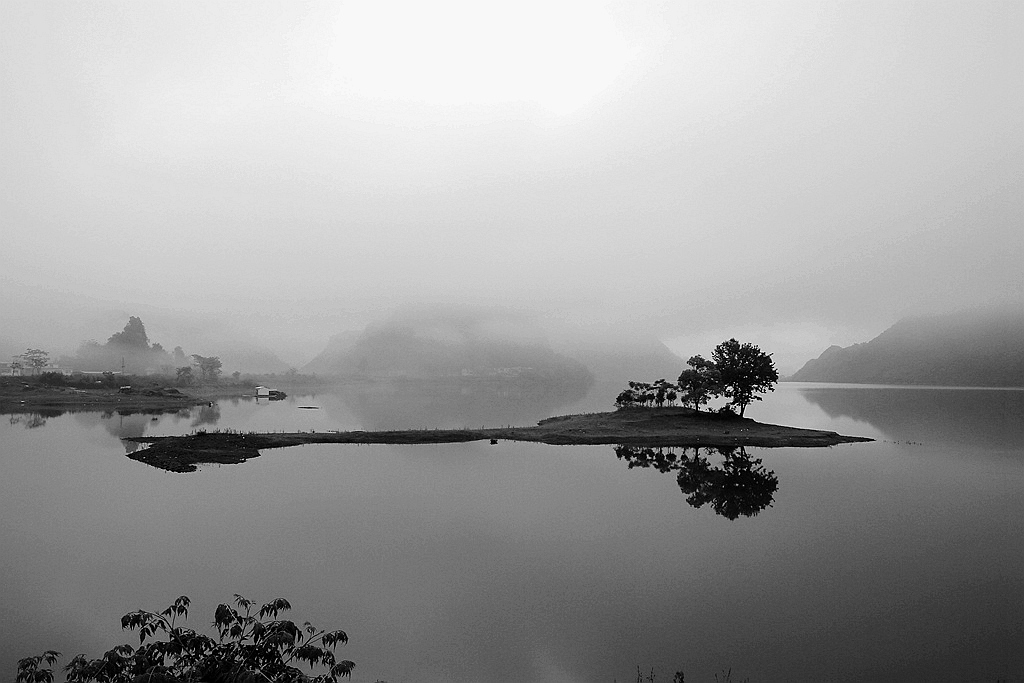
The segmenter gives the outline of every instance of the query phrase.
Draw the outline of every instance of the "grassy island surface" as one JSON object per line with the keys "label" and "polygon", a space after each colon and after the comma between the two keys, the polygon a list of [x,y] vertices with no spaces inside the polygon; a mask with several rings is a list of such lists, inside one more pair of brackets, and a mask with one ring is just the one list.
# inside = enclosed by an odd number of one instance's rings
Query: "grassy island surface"
{"label": "grassy island surface", "polygon": [[540,421],[537,426],[469,429],[271,433],[204,432],[182,436],[154,436],[132,437],[125,441],[151,444],[128,455],[133,459],[171,471],[193,471],[198,463],[237,463],[259,455],[262,449],[322,443],[395,444],[425,444],[466,442],[484,440],[507,440],[563,445],[623,444],[653,446],[704,447],[760,446],[767,447],[817,447],[872,440],[864,437],[846,436],[831,432],[765,424],[746,418],[695,411],[689,408],[666,407],[662,408],[628,408],[610,412],[553,417]]}

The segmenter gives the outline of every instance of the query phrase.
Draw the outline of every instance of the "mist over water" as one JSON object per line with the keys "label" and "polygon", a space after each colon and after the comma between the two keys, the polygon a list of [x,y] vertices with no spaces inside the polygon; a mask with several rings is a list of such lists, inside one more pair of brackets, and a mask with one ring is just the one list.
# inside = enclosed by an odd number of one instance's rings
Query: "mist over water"
{"label": "mist over water", "polygon": [[[393,429],[529,425],[552,414],[607,411],[626,381],[675,380],[687,359],[731,338],[760,345],[785,377],[832,347],[867,343],[912,315],[953,314],[875,355],[842,354],[830,371],[895,369],[922,385],[955,367],[964,384],[1009,383],[1022,369],[1020,324],[985,337],[962,311],[1024,311],[1024,192],[1024,2],[702,3],[357,0],[250,4],[87,1],[72,3],[0,2],[0,368],[27,349],[43,350],[67,370],[158,372],[174,379],[198,357],[287,390],[286,401],[223,400],[170,413],[11,411],[0,422],[0,679],[19,657],[52,648],[97,654],[129,637],[116,626],[131,608],[161,609],[183,592],[193,597],[195,626],[232,595],[291,599],[297,619],[349,630],[357,681],[625,681],[656,667],[659,680],[709,681],[731,668],[734,680],[927,681],[1024,679],[1020,638],[1024,545],[1024,405],[1022,392],[787,384],[748,408],[754,420],[874,437],[878,441],[830,448],[715,453],[512,444],[296,447],[183,475],[158,470],[124,456],[138,446],[120,437],[212,430]],[[299,374],[318,375],[315,394],[282,386]]]}
{"label": "mist over water", "polygon": [[[10,646],[0,665],[11,671],[15,657],[46,648],[95,653],[130,638],[118,629],[120,615],[136,607],[161,608],[182,593],[193,598],[194,627],[205,623],[215,605],[237,592],[255,599],[287,596],[298,618],[345,629],[352,638],[343,655],[357,662],[355,680],[499,681],[632,680],[637,662],[664,677],[679,669],[698,682],[726,669],[752,680],[980,680],[1019,676],[1024,669],[1013,635],[1024,597],[1014,558],[1021,556],[1024,442],[1009,423],[1001,432],[988,413],[1013,414],[1021,393],[783,385],[748,411],[756,419],[879,437],[881,441],[822,449],[747,449],[777,483],[769,503],[752,516],[716,514],[714,501],[695,508],[687,496],[715,491],[712,481],[684,490],[673,464],[652,452],[652,467],[632,467],[610,447],[558,447],[517,443],[414,446],[313,446],[274,450],[239,465],[203,466],[193,474],[172,474],[129,460],[117,435],[184,433],[194,429],[317,430],[359,428],[413,414],[420,397],[395,393],[396,408],[327,392],[272,402],[231,401],[160,415],[53,414],[35,429],[6,419],[0,425],[4,465],[0,559],[7,594],[1,639]],[[937,405],[961,408],[957,430],[923,432]],[[884,419],[857,409],[860,391],[879,392],[875,400],[898,407]],[[455,400],[443,412],[459,422],[480,415]],[[514,395],[500,420],[515,423],[520,415]],[[972,445],[960,434],[987,432],[994,438]],[[723,466],[722,455],[702,453],[712,470]]]}

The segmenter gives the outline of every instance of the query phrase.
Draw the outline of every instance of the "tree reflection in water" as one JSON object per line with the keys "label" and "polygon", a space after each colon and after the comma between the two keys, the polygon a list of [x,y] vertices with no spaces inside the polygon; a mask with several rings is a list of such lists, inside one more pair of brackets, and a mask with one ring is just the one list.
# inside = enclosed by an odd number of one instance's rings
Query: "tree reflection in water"
{"label": "tree reflection in water", "polygon": [[205,425],[216,425],[221,416],[219,403],[215,402],[210,402],[209,404],[200,406],[193,417],[191,425],[194,427]]}
{"label": "tree reflection in water", "polygon": [[[743,447],[690,448],[676,449],[620,445],[614,447],[617,458],[627,461],[629,467],[651,467],[665,473],[676,472],[679,486],[691,506],[698,508],[710,503],[716,513],[733,521],[740,516],[753,516],[772,504],[774,495],[778,488],[778,479],[774,472],[764,468],[761,459],[749,456]],[[713,466],[707,457],[716,453],[724,457],[721,465]]]}
{"label": "tree reflection in water", "polygon": [[40,412],[36,412],[9,416],[10,425],[21,424],[27,429],[34,429],[45,426],[48,416]]}

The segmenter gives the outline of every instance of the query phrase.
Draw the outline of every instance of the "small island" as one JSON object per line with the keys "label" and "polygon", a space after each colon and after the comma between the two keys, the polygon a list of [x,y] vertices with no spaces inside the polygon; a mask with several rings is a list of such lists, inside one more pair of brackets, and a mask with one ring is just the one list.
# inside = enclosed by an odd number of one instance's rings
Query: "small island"
{"label": "small island", "polygon": [[269,433],[205,432],[181,436],[145,436],[128,438],[124,441],[150,445],[128,454],[130,458],[159,468],[177,472],[193,472],[200,463],[238,463],[260,455],[260,450],[308,444],[350,443],[355,444],[428,444],[507,440],[562,445],[628,444],[649,446],[712,447],[758,446],[767,447],[819,447],[872,440],[864,437],[846,436],[833,432],[766,424],[749,419],[674,406],[658,408],[632,407],[609,412],[553,417],[540,421],[536,426],[470,429]]}

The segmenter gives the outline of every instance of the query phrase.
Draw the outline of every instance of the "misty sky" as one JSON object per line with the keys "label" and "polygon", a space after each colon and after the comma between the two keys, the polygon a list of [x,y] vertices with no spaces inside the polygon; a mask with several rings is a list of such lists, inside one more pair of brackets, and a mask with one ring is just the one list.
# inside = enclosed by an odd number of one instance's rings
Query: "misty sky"
{"label": "misty sky", "polygon": [[[865,341],[907,313],[1024,302],[1024,2],[855,2],[419,2],[272,3],[38,2],[0,0],[0,230],[2,234],[0,337],[29,345],[24,326],[63,342],[114,333],[132,312],[158,324],[162,311],[226,316],[240,329],[265,328],[275,350],[309,358],[334,330],[355,327],[400,304],[452,302],[528,309],[571,322],[614,322],[654,331],[685,355],[733,335],[806,361],[829,344]],[[36,311],[57,311],[65,301],[67,318],[40,322]]]}

